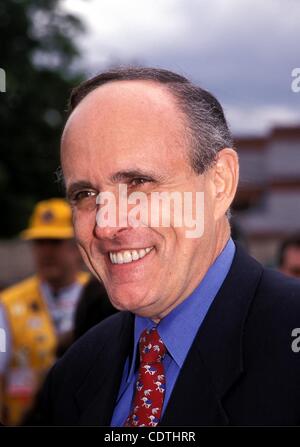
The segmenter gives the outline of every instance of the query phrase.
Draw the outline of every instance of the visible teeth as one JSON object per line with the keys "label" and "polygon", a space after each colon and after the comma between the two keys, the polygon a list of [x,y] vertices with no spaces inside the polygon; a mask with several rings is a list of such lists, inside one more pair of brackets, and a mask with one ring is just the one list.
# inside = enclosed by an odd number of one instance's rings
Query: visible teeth
{"label": "visible teeth", "polygon": [[134,250],[131,252],[132,260],[134,260],[134,261],[139,259],[139,255],[137,251],[135,250]]}
{"label": "visible teeth", "polygon": [[140,249],[139,252],[139,257],[141,258],[145,256],[146,255],[146,251],[144,249]]}
{"label": "visible teeth", "polygon": [[121,252],[118,252],[117,255],[117,263],[119,264],[123,264],[123,256]]}
{"label": "visible teeth", "polygon": [[135,261],[142,258],[151,251],[153,247],[148,247],[144,249],[135,250],[131,250],[131,251],[127,250],[118,252],[111,252],[109,253],[110,259],[113,264],[118,264],[129,263]]}
{"label": "visible teeth", "polygon": [[130,251],[125,251],[123,254],[123,261],[124,263],[128,263],[132,261],[132,257]]}

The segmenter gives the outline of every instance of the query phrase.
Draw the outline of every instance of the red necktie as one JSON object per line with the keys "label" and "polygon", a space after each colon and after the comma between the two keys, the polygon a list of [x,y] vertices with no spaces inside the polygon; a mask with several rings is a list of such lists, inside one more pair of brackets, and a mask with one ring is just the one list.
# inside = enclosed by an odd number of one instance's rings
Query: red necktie
{"label": "red necktie", "polygon": [[165,380],[164,367],[162,363],[166,349],[156,329],[144,330],[139,340],[140,362],[132,411],[125,422],[124,426],[156,426],[160,421],[165,392]]}

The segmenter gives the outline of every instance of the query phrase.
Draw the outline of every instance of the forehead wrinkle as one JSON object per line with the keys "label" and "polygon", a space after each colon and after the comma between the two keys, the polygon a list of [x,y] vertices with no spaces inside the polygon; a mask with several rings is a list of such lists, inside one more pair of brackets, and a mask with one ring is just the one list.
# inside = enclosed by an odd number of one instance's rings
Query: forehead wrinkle
{"label": "forehead wrinkle", "polygon": [[149,179],[149,180],[158,181],[162,181],[164,178],[164,176],[156,171],[145,169],[133,168],[135,169],[126,169],[118,171],[115,173],[111,174],[109,178],[112,183],[124,181],[122,180],[129,180],[133,179],[137,177],[145,177]]}

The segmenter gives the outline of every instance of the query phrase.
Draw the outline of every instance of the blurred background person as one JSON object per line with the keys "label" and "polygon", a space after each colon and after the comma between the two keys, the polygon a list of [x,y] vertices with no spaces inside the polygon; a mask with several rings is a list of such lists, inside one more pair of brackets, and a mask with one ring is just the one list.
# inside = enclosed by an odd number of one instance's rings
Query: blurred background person
{"label": "blurred background person", "polygon": [[20,423],[25,413],[29,408],[45,374],[56,358],[58,353],[64,352],[71,343],[73,338],[72,330],[75,310],[83,287],[89,280],[89,274],[81,270],[81,258],[74,239],[71,217],[71,209],[64,199],[51,199],[37,203],[28,228],[21,233],[21,238],[31,241],[37,274],[1,292],[0,299],[0,327],[6,331],[6,352],[0,355],[0,370],[2,413],[2,422],[11,425],[16,425]]}
{"label": "blurred background person", "polygon": [[92,277],[88,284],[84,287],[75,313],[74,326],[74,341],[76,340],[92,327],[104,319],[117,312],[117,309],[113,307],[109,299],[105,288],[103,284],[99,282],[99,280]]}
{"label": "blurred background person", "polygon": [[[72,338],[72,342],[76,341],[79,338],[92,327],[104,319],[119,311],[113,307],[109,299],[103,284],[98,279],[91,277],[88,283],[83,287],[74,316],[74,322]],[[38,407],[35,402],[38,402],[38,394],[37,399],[33,404],[31,409],[27,413],[21,423],[21,425],[36,425],[36,423],[40,418]],[[56,353],[60,356],[63,352],[65,350],[63,346],[61,352]]]}
{"label": "blurred background person", "polygon": [[283,241],[280,246],[278,256],[278,266],[280,271],[289,276],[295,277],[300,279],[300,233],[291,236]]}

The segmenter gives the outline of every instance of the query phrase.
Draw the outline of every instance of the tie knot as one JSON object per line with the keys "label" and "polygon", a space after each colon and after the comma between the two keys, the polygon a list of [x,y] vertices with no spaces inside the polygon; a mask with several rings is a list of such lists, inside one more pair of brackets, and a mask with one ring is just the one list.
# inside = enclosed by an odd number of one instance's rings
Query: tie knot
{"label": "tie knot", "polygon": [[142,363],[154,363],[161,362],[165,355],[166,348],[155,327],[153,328],[144,330],[141,336],[139,341],[140,361]]}

